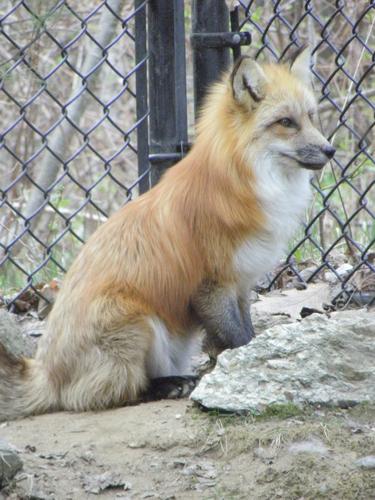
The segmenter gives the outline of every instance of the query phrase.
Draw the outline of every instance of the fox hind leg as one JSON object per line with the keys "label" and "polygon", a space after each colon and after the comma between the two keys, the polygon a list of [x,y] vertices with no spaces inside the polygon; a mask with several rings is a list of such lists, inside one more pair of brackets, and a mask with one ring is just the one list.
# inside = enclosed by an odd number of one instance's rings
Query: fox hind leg
{"label": "fox hind leg", "polygon": [[185,397],[194,389],[197,377],[191,375],[190,360],[198,342],[196,337],[188,337],[170,336],[163,322],[140,315],[136,319],[132,314],[131,323],[125,315],[122,322],[110,323],[101,326],[101,334],[98,341],[77,358],[70,382],[61,386],[60,397],[63,408],[77,411],[95,410],[124,405],[132,402]]}
{"label": "fox hind leg", "polygon": [[110,407],[120,406],[132,401],[138,400],[148,383],[145,367],[151,332],[146,320],[140,320],[129,325],[125,323],[121,328],[105,330],[98,342],[82,353],[76,361],[76,365],[69,383],[62,385],[60,392],[61,403],[63,408],[78,411],[103,409]]}
{"label": "fox hind leg", "polygon": [[144,395],[144,400],[149,401],[163,399],[174,399],[187,397],[195,387],[198,380],[197,376],[192,374],[191,361],[193,354],[199,350],[200,344],[199,337],[193,332],[169,332],[164,322],[156,318],[150,320],[153,331],[152,347],[148,356],[147,364],[150,381],[147,392]]}

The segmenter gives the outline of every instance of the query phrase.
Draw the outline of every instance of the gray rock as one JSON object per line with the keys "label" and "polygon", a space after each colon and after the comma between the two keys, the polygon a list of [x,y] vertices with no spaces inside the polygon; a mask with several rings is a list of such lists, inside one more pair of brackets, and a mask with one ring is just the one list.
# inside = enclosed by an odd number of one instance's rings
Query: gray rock
{"label": "gray rock", "polygon": [[254,308],[251,309],[252,320],[253,326],[256,334],[260,334],[269,328],[276,325],[281,324],[288,324],[294,322],[288,314],[275,313],[259,312]]}
{"label": "gray rock", "polygon": [[110,471],[106,471],[102,473],[95,475],[88,475],[84,476],[83,484],[86,492],[94,494],[98,494],[102,492],[107,489],[116,489],[131,490],[131,485],[122,478],[120,474]]}
{"label": "gray rock", "polygon": [[24,356],[31,357],[35,349],[35,343],[28,335],[23,332],[19,323],[16,318],[17,317],[3,309],[0,309],[0,342],[12,353],[17,356]]}
{"label": "gray rock", "polygon": [[291,403],[301,407],[307,404],[319,404],[347,406],[363,402],[375,402],[375,313],[355,310],[334,314],[331,318],[321,315],[312,315],[300,322],[272,327],[257,337],[247,346],[223,352],[218,358],[216,366],[212,372],[204,376],[190,397],[207,408],[216,408],[228,411],[249,411],[260,414],[269,405]]}
{"label": "gray rock", "polygon": [[328,454],[328,450],[326,446],[325,446],[323,442],[317,439],[312,439],[293,443],[288,447],[288,452],[295,454],[303,453],[314,454],[324,456]]}
{"label": "gray rock", "polygon": [[299,273],[300,277],[305,281],[307,282],[316,270],[316,266],[315,265],[313,266],[307,267],[301,271]]}
{"label": "gray rock", "polygon": [[355,461],[355,465],[362,468],[367,469],[375,469],[375,455],[368,455],[370,456],[366,456],[362,457]]}
{"label": "gray rock", "polygon": [[[267,329],[278,324],[286,324],[293,323],[293,319],[288,314],[276,313],[271,313],[264,311],[257,311],[256,305],[251,308],[251,312],[252,322],[256,335],[262,334]],[[207,354],[199,349],[199,353],[192,357],[192,369],[194,373],[201,375],[212,369],[212,365]]]}
{"label": "gray rock", "polygon": [[345,278],[352,272],[353,268],[354,267],[350,264],[348,263],[344,263],[340,265],[340,266],[336,268],[335,273],[331,271],[327,271],[324,275],[324,279],[332,284],[344,279]]}
{"label": "gray rock", "polygon": [[22,462],[18,455],[14,449],[4,441],[0,441],[0,488],[1,488],[12,479],[15,475],[22,467]]}
{"label": "gray rock", "polygon": [[265,462],[269,462],[269,461],[274,459],[277,453],[275,447],[269,447],[263,448],[265,447],[258,446],[258,447],[254,449],[254,455],[258,458],[259,458]]}

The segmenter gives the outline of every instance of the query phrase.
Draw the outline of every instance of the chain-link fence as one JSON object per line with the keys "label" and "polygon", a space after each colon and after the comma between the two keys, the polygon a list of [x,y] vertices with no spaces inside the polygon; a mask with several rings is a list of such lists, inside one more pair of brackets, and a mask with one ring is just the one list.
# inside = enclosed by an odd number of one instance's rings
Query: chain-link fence
{"label": "chain-link fence", "polygon": [[[40,285],[64,273],[84,241],[107,216],[149,186],[149,171],[147,108],[147,60],[146,15],[152,13],[153,37],[148,34],[148,47],[153,55],[159,43],[155,15],[158,7],[181,9],[178,28],[173,34],[178,63],[174,68],[180,91],[184,86],[184,50],[176,33],[195,24],[190,2],[179,1],[79,0],[0,0],[0,292],[10,303],[28,289],[40,290]],[[270,279],[280,287],[288,286],[292,276],[299,281],[321,278],[342,283],[345,299],[361,291],[361,300],[369,300],[374,296],[375,266],[375,174],[373,157],[374,97],[374,3],[362,0],[312,2],[308,0],[226,2],[230,8],[236,7],[238,31],[251,33],[252,43],[245,51],[259,58],[285,58],[293,48],[307,41],[313,49],[315,88],[320,99],[321,128],[338,149],[335,159],[314,182],[314,198],[305,226],[292,244],[286,262]],[[193,110],[192,74],[187,74],[187,105]],[[157,167],[159,151],[151,148],[151,170]],[[179,108],[176,123],[183,129],[181,116],[192,116]],[[157,93],[150,93],[150,105],[155,107]],[[185,144],[180,142],[173,151],[184,151]],[[186,106],[186,96],[175,105]],[[187,50],[188,70],[192,55]]]}
{"label": "chain-link fence", "polygon": [[137,130],[146,124],[147,110],[136,109],[136,73],[144,71],[146,63],[145,41],[135,39],[136,22],[144,23],[146,2],[137,2],[136,7],[123,0],[112,0],[96,2],[81,0],[66,1],[46,0],[13,1],[0,1],[0,114],[1,120],[0,165],[0,242],[0,291],[11,298],[30,287],[34,288],[65,272],[84,241],[107,216],[138,193],[138,185],[147,173],[137,169]]}

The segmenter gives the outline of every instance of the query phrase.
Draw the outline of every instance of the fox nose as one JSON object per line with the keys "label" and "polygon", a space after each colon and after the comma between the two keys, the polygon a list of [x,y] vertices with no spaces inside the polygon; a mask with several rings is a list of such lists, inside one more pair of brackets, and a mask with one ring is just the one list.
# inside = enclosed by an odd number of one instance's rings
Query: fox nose
{"label": "fox nose", "polygon": [[334,157],[336,150],[333,146],[329,145],[328,145],[321,147],[322,152],[330,159],[331,159]]}

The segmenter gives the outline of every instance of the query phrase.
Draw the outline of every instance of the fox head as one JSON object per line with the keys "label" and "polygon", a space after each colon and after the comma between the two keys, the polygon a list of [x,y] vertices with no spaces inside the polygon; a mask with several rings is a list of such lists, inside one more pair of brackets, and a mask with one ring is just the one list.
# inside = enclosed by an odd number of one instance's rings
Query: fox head
{"label": "fox head", "polygon": [[317,128],[317,105],[310,85],[310,53],[308,49],[304,49],[297,54],[289,64],[267,64],[261,65],[248,57],[242,57],[237,63],[230,77],[230,82],[233,99],[240,110],[241,119],[246,121],[251,134],[252,150],[256,149],[258,153],[264,152],[281,166],[317,170],[322,168],[335,154],[335,150]]}
{"label": "fox head", "polygon": [[260,64],[247,56],[241,57],[230,74],[225,76],[223,81],[213,88],[204,108],[198,130],[202,135],[211,129],[212,143],[222,150],[226,141],[228,151],[235,151],[237,155],[253,164],[268,162],[282,172],[292,173],[299,169],[319,170],[335,155],[335,148],[331,146],[318,129],[317,106],[310,82],[310,53],[307,48],[297,54],[291,62]]}

